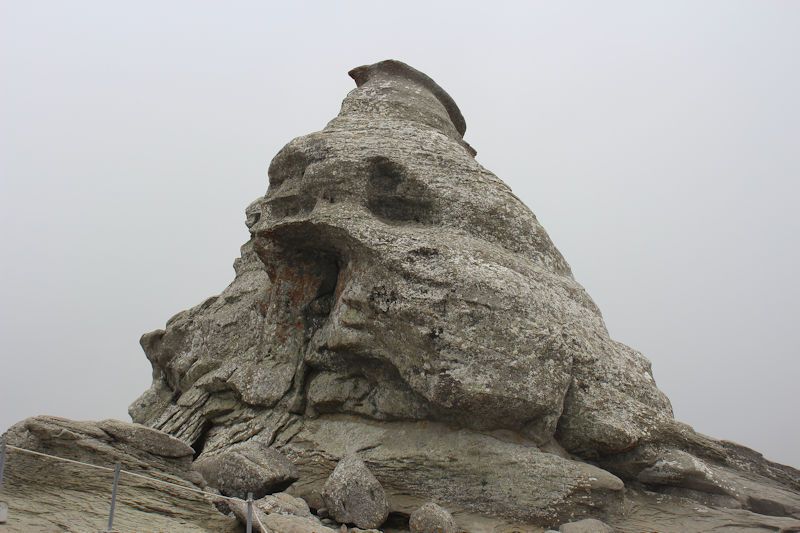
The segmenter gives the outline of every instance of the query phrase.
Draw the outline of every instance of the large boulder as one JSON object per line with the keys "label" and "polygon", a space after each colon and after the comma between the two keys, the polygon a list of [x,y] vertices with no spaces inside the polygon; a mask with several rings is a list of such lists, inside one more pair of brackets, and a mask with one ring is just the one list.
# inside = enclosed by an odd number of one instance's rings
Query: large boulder
{"label": "large boulder", "polygon": [[268,494],[282,490],[298,479],[297,469],[285,456],[261,442],[253,441],[222,450],[212,454],[202,455],[194,462],[193,468],[201,474],[207,483],[225,495],[245,499],[251,492],[254,498],[260,498]]}
{"label": "large boulder", "polygon": [[352,524],[365,529],[380,527],[388,516],[389,510],[385,492],[380,483],[370,471],[361,459],[354,455],[349,455],[340,460],[323,487],[322,497],[331,516],[341,523]]}

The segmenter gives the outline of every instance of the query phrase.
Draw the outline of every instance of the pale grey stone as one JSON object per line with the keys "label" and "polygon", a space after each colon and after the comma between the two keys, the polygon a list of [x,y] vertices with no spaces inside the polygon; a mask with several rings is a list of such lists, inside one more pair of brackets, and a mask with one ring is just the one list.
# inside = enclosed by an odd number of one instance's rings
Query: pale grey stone
{"label": "pale grey stone", "polygon": [[179,458],[193,456],[194,450],[189,446],[170,435],[143,425],[123,422],[116,420],[104,420],[97,423],[98,427],[113,437],[115,441],[129,443],[140,449],[159,456]]}
{"label": "pale grey stone", "polygon": [[[292,513],[275,512],[265,511],[265,507],[254,503],[252,528],[255,533],[336,533],[336,531],[326,526],[318,519],[312,515],[302,516]],[[247,508],[246,503],[238,500],[230,502],[230,508],[241,524],[247,524]]]}
{"label": "pale grey stone", "polygon": [[307,503],[303,499],[295,497],[283,492],[273,494],[265,496],[255,501],[254,504],[265,513],[289,514],[307,518],[314,518]]}
{"label": "pale grey stone", "polygon": [[410,517],[409,524],[411,533],[457,533],[457,526],[451,514],[445,509],[433,502],[428,502],[413,512]]}
{"label": "pale grey stone", "polygon": [[365,529],[377,528],[387,519],[389,508],[385,492],[380,483],[370,471],[361,459],[354,455],[349,455],[341,459],[325,483],[322,492],[322,497],[331,516],[341,523],[352,524]]}
{"label": "pale grey stone", "polygon": [[193,468],[198,471],[209,485],[217,489],[224,495],[245,499],[250,492],[257,499],[273,492],[278,492],[286,488],[297,479],[298,474],[295,466],[279,452],[258,441],[236,445],[215,453],[202,455],[193,463]]}

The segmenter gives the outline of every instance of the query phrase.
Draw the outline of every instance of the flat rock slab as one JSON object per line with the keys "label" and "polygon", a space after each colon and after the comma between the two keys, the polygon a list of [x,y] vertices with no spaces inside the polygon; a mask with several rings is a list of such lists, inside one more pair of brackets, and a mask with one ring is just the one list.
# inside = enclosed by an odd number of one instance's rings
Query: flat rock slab
{"label": "flat rock slab", "polygon": [[800,520],[790,517],[770,516],[758,514],[746,510],[717,508],[700,504],[689,499],[635,489],[628,489],[626,493],[626,504],[623,512],[609,521],[616,531],[623,533],[640,533],[644,531],[657,531],[661,533],[702,533],[712,531],[721,531],[735,533],[749,533],[785,531],[800,531]]}
{"label": "flat rock slab", "polygon": [[[5,470],[5,481],[0,498],[8,503],[8,522],[0,528],[3,533],[58,532],[83,532],[104,530],[107,524],[113,472],[31,455],[9,448]],[[178,452],[184,444],[154,430],[122,422],[77,422],[54,417],[35,417],[16,424],[5,435],[7,444],[110,468],[118,461],[127,470],[189,488],[199,489],[192,481],[196,476],[189,468],[191,453],[187,457]],[[233,533],[238,531],[237,520],[221,515],[206,496],[174,487],[165,486],[123,473],[121,477],[114,523],[119,531],[164,531]],[[103,427],[114,427],[108,433]]]}
{"label": "flat rock slab", "polygon": [[[319,496],[327,479],[340,458],[359,450],[359,454],[386,491],[391,511],[409,515],[432,498],[452,511],[459,527],[467,529],[475,523],[487,528],[529,523],[563,523],[572,517],[560,514],[566,511],[584,516],[601,515],[613,511],[621,505],[624,485],[617,477],[596,467],[543,452],[528,444],[510,442],[466,430],[458,431],[437,423],[376,423],[353,417],[339,416],[297,421],[286,434],[277,434],[275,445],[296,464],[301,478],[291,487],[290,492],[303,497],[314,507],[325,507]],[[494,518],[482,520],[481,514]]]}
{"label": "flat rock slab", "polygon": [[610,526],[601,521],[594,519],[585,519],[569,523],[559,526],[559,533],[614,533],[614,529]]}

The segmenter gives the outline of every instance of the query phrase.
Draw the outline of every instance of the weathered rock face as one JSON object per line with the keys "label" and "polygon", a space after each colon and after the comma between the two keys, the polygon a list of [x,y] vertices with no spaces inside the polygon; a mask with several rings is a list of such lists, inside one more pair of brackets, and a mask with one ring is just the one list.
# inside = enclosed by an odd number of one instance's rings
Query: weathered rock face
{"label": "weathered rock face", "polygon": [[387,61],[350,71],[358,86],[344,100],[340,113],[321,131],[292,140],[270,163],[268,193],[246,209],[251,239],[243,246],[233,283],[220,295],[172,318],[164,329],[143,336],[142,345],[153,366],[153,386],[129,409],[133,420],[162,430],[192,445],[201,460],[241,442],[258,442],[278,449],[295,462],[301,477],[291,490],[314,502],[337,461],[348,454],[359,454],[387,490],[392,510],[409,513],[431,498],[450,505],[459,524],[485,522],[558,524],[580,516],[618,517],[623,508],[623,479],[662,491],[678,490],[684,497],[771,514],[800,516],[800,477],[795,470],[771,464],[751,452],[701,436],[673,419],[669,402],[656,386],[645,357],[610,338],[599,312],[537,220],[504,183],[474,160],[475,151],[463,140],[466,124],[454,101],[429,77],[397,61]]}
{"label": "weathered rock face", "polygon": [[[23,421],[11,427],[3,437],[9,445],[95,465],[109,467],[119,462],[124,470],[191,489],[197,490],[203,481],[191,468],[193,450],[177,439],[148,427],[111,420],[96,422],[77,422],[59,418],[40,416]],[[80,532],[104,530],[107,523],[113,472],[36,456],[9,449],[0,499],[9,505],[8,525],[0,526],[2,532]],[[206,496],[123,474],[121,478],[114,524],[119,531],[238,532],[239,528],[237,521],[220,513]]]}

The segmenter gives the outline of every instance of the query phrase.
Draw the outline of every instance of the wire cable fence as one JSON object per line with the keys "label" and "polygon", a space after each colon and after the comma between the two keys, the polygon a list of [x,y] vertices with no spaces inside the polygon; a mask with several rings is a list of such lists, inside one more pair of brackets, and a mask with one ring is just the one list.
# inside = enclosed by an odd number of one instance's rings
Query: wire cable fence
{"label": "wire cable fence", "polygon": [[[258,513],[253,513],[253,500],[252,493],[248,493],[247,500],[243,499],[214,493],[197,488],[178,484],[122,469],[121,463],[117,463],[112,467],[102,466],[57,456],[8,444],[0,439],[0,490],[3,486],[4,474],[7,450],[38,457],[51,459],[84,467],[110,472],[114,474],[111,492],[109,513],[107,526],[104,532],[109,533],[114,532],[113,526],[117,495],[121,474],[153,483],[171,487],[176,489],[208,496],[215,499],[219,499],[246,504],[246,533],[252,533],[254,520],[262,533],[270,531],[261,523]],[[0,524],[6,522],[8,517],[1,517]]]}

